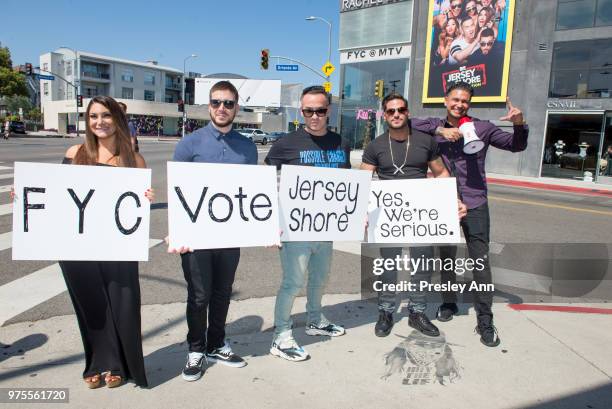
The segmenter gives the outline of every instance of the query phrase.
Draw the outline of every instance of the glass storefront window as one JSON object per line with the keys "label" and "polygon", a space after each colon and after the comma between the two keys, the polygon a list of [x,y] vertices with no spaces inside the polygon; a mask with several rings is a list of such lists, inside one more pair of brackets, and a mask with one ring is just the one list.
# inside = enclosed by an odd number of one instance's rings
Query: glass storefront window
{"label": "glass storefront window", "polygon": [[597,176],[597,168],[600,164],[599,159],[601,144],[602,126],[604,117],[602,113],[594,114],[568,113],[549,113],[541,174],[542,177],[554,177],[588,181],[594,181]]}
{"label": "glass storefront window", "polygon": [[612,184],[612,112],[608,112],[606,115],[606,125],[604,131],[604,135],[602,147],[600,155],[599,174],[598,181],[609,184]]}
{"label": "glass storefront window", "polygon": [[361,48],[386,44],[410,43],[411,39],[412,23],[412,1],[404,1],[402,2],[340,13],[340,41],[339,48],[344,49]]}
{"label": "glass storefront window", "polygon": [[558,0],[557,24],[556,29],[559,30],[592,27],[594,22],[596,0]]}
{"label": "glass storefront window", "polygon": [[382,125],[382,113],[379,99],[374,94],[376,80],[384,80],[384,95],[394,91],[407,96],[407,83],[409,64],[409,59],[398,59],[394,60],[378,61],[342,65],[344,82],[342,92],[341,127],[341,135],[349,141],[354,149],[358,149],[362,147],[365,138],[373,139],[384,131]]}
{"label": "glass storefront window", "polygon": [[598,0],[597,10],[596,17],[596,26],[607,26],[612,25],[612,0]]}
{"label": "glass storefront window", "polygon": [[610,98],[612,91],[612,39],[604,39],[600,40],[594,40],[554,43],[553,58],[549,93],[549,97],[558,98]]}

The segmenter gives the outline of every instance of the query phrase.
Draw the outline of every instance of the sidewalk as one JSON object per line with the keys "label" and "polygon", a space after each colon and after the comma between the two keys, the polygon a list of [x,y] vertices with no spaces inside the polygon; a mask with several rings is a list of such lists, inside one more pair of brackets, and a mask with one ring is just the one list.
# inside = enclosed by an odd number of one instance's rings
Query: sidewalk
{"label": "sidewalk", "polygon": [[[493,184],[527,188],[548,190],[581,194],[587,194],[612,197],[612,185],[576,180],[541,177],[533,177],[499,174],[487,172],[487,180],[488,184]],[[357,168],[361,164],[362,150],[351,151],[350,159],[353,168]]]}
{"label": "sidewalk", "polygon": [[438,323],[443,335],[436,338],[420,336],[408,327],[405,310],[396,315],[396,324],[390,337],[378,338],[373,335],[373,324],[377,317],[375,305],[359,299],[359,295],[332,295],[324,297],[324,313],[332,320],[346,326],[347,335],[334,339],[305,336],[304,298],[296,300],[294,315],[296,339],[308,350],[312,359],[295,364],[269,355],[274,303],[273,297],[232,302],[228,320],[228,336],[235,351],[245,357],[249,366],[239,369],[216,365],[209,367],[198,382],[184,382],[179,375],[186,359],[184,303],[144,306],[142,310],[145,361],[150,389],[140,389],[128,384],[116,389],[87,390],[80,377],[85,362],[75,316],[64,316],[36,322],[15,324],[2,328],[2,342],[7,344],[0,359],[0,388],[18,388],[45,387],[69,388],[70,404],[55,404],[50,406],[78,408],[283,408],[329,407],[334,408],[516,408],[608,408],[612,403],[612,314],[584,314],[549,311],[516,311],[504,304],[493,305],[502,343],[498,348],[483,347],[474,331],[475,320],[472,307],[462,306],[461,314],[448,323]]}

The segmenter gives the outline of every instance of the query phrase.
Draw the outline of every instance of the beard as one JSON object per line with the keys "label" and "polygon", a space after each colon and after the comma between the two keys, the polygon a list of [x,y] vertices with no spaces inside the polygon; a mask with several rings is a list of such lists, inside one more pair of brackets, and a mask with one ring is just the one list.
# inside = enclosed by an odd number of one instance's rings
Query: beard
{"label": "beard", "polygon": [[211,121],[218,127],[225,127],[231,124],[232,124],[233,121],[236,115],[236,112],[234,112],[233,115],[231,114],[228,115],[227,119],[223,120],[219,120],[213,115],[209,116],[211,117]]}
{"label": "beard", "polygon": [[396,126],[389,122],[387,124],[390,129],[402,129],[406,127],[411,127],[410,125],[411,123],[409,118],[408,118],[400,125],[398,125]]}

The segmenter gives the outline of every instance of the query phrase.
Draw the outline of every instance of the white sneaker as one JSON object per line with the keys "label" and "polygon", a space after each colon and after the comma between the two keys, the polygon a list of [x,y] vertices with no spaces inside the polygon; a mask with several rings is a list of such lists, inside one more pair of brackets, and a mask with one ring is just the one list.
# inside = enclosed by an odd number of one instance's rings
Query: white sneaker
{"label": "white sneaker", "polygon": [[201,378],[202,372],[203,363],[206,359],[203,353],[195,352],[190,352],[188,355],[188,359],[186,364],[182,372],[182,378],[187,381],[195,381]]}
{"label": "white sneaker", "polygon": [[291,336],[283,339],[279,338],[275,339],[271,345],[270,352],[272,355],[280,357],[290,361],[302,361],[307,360],[309,356],[308,352],[298,345],[294,338]]}
{"label": "white sneaker", "polygon": [[311,323],[306,327],[305,334],[313,336],[322,335],[326,336],[335,337],[344,335],[346,332],[344,328],[335,324],[329,323],[327,325],[319,326]]}

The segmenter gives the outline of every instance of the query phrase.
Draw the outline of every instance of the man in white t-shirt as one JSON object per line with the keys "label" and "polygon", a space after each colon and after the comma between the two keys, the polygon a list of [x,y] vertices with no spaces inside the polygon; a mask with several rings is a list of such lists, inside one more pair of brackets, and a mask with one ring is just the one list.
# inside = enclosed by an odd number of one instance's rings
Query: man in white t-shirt
{"label": "man in white t-shirt", "polygon": [[468,57],[474,53],[475,51],[479,49],[479,41],[477,41],[477,29],[476,25],[472,19],[468,18],[461,22],[462,35],[453,41],[451,44],[449,56],[449,64],[462,64],[466,62]]}

